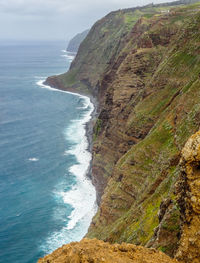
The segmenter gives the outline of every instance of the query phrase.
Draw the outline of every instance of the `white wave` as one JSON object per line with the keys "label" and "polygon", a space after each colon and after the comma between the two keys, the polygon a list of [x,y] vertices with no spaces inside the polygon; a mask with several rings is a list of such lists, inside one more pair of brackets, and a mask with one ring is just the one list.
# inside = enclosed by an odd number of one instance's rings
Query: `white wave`
{"label": "white wave", "polygon": [[16,217],[22,216],[20,215],[23,213],[20,213],[16,214]]}
{"label": "white wave", "polygon": [[65,57],[69,59],[69,60],[73,60],[75,56],[69,55],[62,55],[60,56]]}
{"label": "white wave", "polygon": [[34,162],[38,161],[40,159],[36,158],[30,158],[27,160]]}
{"label": "white wave", "polygon": [[70,52],[66,50],[60,50],[64,53],[66,54],[60,56],[63,57],[67,58],[68,61],[71,62],[73,61],[76,55],[76,52]]}
{"label": "white wave", "polygon": [[[65,243],[68,243],[72,241],[78,241],[84,236],[97,209],[96,200],[96,194],[95,189],[91,181],[87,176],[87,174],[92,157],[90,152],[88,150],[88,141],[86,135],[86,123],[91,119],[91,115],[94,109],[94,105],[91,103],[90,98],[82,95],[69,92],[65,91],[61,91],[78,96],[82,101],[80,102],[84,105],[80,107],[86,112],[81,117],[80,119],[71,121],[70,126],[65,130],[64,134],[67,141],[74,144],[69,150],[65,151],[64,155],[74,155],[78,163],[70,167],[70,172],[74,175],[76,179],[76,183],[71,190],[67,191],[61,190],[54,193],[54,197],[61,202],[68,204],[72,207],[73,210],[69,216],[63,219],[66,224],[61,230],[56,231],[49,236],[42,245],[41,248],[46,254],[51,252]],[[55,91],[60,91],[43,84],[43,79],[37,83],[40,87]],[[54,217],[59,215],[59,211],[55,211]]]}
{"label": "white wave", "polygon": [[[95,200],[95,192],[93,187],[88,179],[82,179],[81,181],[79,176],[79,180],[77,183],[76,187],[75,187],[71,190],[68,192],[64,192],[60,194],[63,198],[64,203],[70,204],[74,209],[71,214],[68,218],[70,219],[67,225],[66,229],[69,230],[74,229],[78,222],[79,222],[87,216],[87,220],[91,221],[92,217],[90,215],[89,219],[87,215],[91,214],[93,217],[92,211],[94,206]],[[76,170],[79,171],[80,173],[80,170]]]}
{"label": "white wave", "polygon": [[[44,78],[45,79],[41,79],[35,83],[41,88],[44,88],[52,91],[66,93],[71,94],[75,96],[77,96],[84,99],[86,98],[90,100],[91,99],[87,97],[79,94],[78,93],[74,93],[69,91],[59,90],[61,89],[52,88],[51,86],[47,85],[44,84],[44,83],[46,79]],[[93,105],[92,102],[91,105]]]}
{"label": "white wave", "polygon": [[65,53],[72,54],[74,57],[77,53],[78,52],[74,52],[66,50],[65,51],[63,50],[61,51]]}
{"label": "white wave", "polygon": [[89,110],[85,114],[80,120],[76,120],[76,122],[72,122],[69,128],[65,132],[66,139],[76,144],[69,150],[65,152],[69,154],[75,155],[78,163],[74,165],[70,168],[70,172],[76,176],[77,180],[77,185],[68,192],[62,194],[64,202],[70,204],[74,209],[69,218],[70,220],[67,227],[69,229],[73,229],[80,220],[87,214],[91,211],[94,205],[96,198],[95,190],[90,180],[86,176],[90,163],[92,157],[90,152],[88,150],[88,141],[86,135],[86,131],[85,126],[87,122],[91,119],[91,115],[94,109],[94,107],[89,98],[84,96],[80,96],[84,99],[83,108]]}
{"label": "white wave", "polygon": [[61,55],[62,57],[66,57],[70,63],[71,62],[74,60],[75,56],[74,55],[70,55],[66,54],[67,55]]}
{"label": "white wave", "polygon": [[53,91],[57,92],[61,92],[66,93],[74,94],[74,93],[66,91],[53,88],[51,86],[47,85],[44,84],[45,79],[42,79],[36,82],[36,83],[39,87]]}
{"label": "white wave", "polygon": [[63,245],[64,244],[74,241],[79,241],[82,239],[86,232],[86,230],[88,227],[88,222],[90,222],[97,209],[95,205],[92,210],[87,214],[86,214],[84,218],[81,219],[80,225],[76,227],[76,230],[71,230],[66,227],[63,227],[60,231],[56,231],[51,234],[47,239],[40,247],[41,250],[46,254],[48,254],[52,252]]}

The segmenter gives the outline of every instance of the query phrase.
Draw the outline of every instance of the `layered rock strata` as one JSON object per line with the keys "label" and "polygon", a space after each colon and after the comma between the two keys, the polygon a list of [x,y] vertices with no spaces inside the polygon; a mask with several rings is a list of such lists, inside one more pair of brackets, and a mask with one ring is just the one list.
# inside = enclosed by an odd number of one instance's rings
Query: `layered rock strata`
{"label": "layered rock strata", "polygon": [[174,10],[163,16],[154,16],[148,19],[143,17],[136,23],[130,35],[130,41],[122,51],[119,57],[110,69],[104,76],[100,84],[100,88],[103,92],[101,103],[101,110],[95,128],[95,138],[93,150],[93,181],[98,188],[100,207],[92,222],[87,236],[91,238],[96,237],[111,242],[126,242],[155,247],[173,256],[176,250],[180,235],[181,225],[180,213],[175,194],[175,185],[180,173],[180,169],[177,165],[180,158],[180,152],[190,135],[199,130],[200,120],[200,103],[199,99],[200,85],[199,73],[200,63],[199,41],[200,31],[200,13],[195,14],[191,9],[184,8]]}
{"label": "layered rock strata", "polygon": [[[98,101],[98,117],[95,121],[93,141],[92,179],[97,191],[98,211],[92,222],[86,237],[96,238],[113,243],[119,243],[126,242],[158,249],[185,262],[198,262],[198,235],[189,237],[188,233],[194,225],[198,230],[198,181],[186,179],[187,171],[182,179],[182,190],[177,191],[177,183],[182,175],[182,168],[178,165],[181,155],[181,151],[189,137],[200,129],[200,3],[191,5],[172,6],[168,5],[149,6],[112,12],[94,25],[80,47],[77,55],[68,73],[48,78],[47,83],[58,88],[93,95]],[[181,163],[188,163],[184,153]],[[189,197],[196,206],[189,205]],[[193,189],[196,193],[190,192],[189,188]],[[184,240],[184,235],[189,238]]]}

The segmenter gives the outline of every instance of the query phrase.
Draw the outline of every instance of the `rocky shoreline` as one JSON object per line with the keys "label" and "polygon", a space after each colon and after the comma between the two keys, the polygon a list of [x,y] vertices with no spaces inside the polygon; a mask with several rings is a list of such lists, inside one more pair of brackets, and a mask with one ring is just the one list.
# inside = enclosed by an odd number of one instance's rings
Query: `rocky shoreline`
{"label": "rocky shoreline", "polygon": [[[52,88],[64,91],[66,91],[81,95],[89,97],[92,104],[93,104],[94,108],[94,109],[91,115],[90,121],[86,123],[85,127],[87,140],[88,142],[88,146],[87,150],[92,154],[93,142],[93,130],[95,119],[97,118],[98,112],[98,102],[96,98],[90,94],[81,93],[75,89],[71,88],[67,88],[63,86],[61,82],[53,76],[54,77],[49,77],[45,80],[43,84],[46,85],[50,86]],[[98,190],[98,186],[94,183],[94,181],[92,177],[92,159],[91,159],[86,176],[90,178],[96,190],[96,193],[98,193],[97,188]],[[98,194],[96,194],[97,198],[98,200]]]}

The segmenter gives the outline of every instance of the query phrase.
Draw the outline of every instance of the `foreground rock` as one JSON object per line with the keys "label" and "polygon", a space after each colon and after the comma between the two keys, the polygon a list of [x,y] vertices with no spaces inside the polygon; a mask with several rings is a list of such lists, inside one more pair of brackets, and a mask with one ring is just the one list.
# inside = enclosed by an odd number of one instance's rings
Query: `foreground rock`
{"label": "foreground rock", "polygon": [[183,222],[182,233],[178,250],[176,256],[176,258],[184,262],[189,263],[200,263],[200,131],[190,137],[182,151],[182,155],[181,162],[182,171],[181,178],[177,185],[179,196],[178,200],[182,213],[182,218]]}
{"label": "foreground rock", "polygon": [[110,263],[108,262],[123,263],[156,263],[176,263],[177,261],[172,259],[163,253],[155,250],[129,244],[121,243],[123,244],[114,244],[112,245],[96,239],[84,239],[80,242],[73,242],[58,249],[51,254],[38,261],[38,263],[82,263],[91,262],[89,263],[103,262]]}

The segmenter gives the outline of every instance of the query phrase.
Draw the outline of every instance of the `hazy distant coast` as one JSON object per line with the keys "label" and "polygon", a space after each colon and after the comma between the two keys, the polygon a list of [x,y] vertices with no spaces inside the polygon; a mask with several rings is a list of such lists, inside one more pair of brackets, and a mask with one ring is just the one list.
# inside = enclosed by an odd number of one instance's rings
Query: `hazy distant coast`
{"label": "hazy distant coast", "polygon": [[66,50],[66,51],[71,52],[77,52],[81,43],[86,37],[89,32],[89,29],[86,30],[78,34],[71,39]]}

